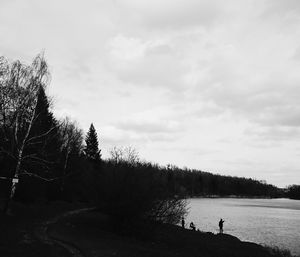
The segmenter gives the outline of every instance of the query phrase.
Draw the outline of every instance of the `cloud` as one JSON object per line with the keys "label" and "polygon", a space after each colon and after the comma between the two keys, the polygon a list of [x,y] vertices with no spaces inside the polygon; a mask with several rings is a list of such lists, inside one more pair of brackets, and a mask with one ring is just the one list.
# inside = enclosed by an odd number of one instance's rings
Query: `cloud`
{"label": "cloud", "polygon": [[[124,128],[121,126],[113,125],[111,126],[102,127],[101,130],[100,144],[102,145],[104,152],[106,158],[110,149],[115,146],[129,146],[133,147],[139,151],[143,152],[149,148],[153,148],[156,145],[162,145],[166,143],[174,143],[179,136],[173,132],[169,133],[165,131],[161,131],[155,128],[154,132],[152,129],[149,133],[149,128],[139,131],[135,131],[136,127],[132,128],[127,128],[129,127]],[[145,155],[140,155],[143,157]]]}
{"label": "cloud", "polygon": [[279,143],[283,141],[287,141],[292,140],[295,142],[300,140],[300,128],[294,127],[262,127],[258,128],[250,128],[245,131],[245,134],[247,134],[254,137],[258,142],[259,140],[261,146],[263,142],[270,146],[270,142],[274,143],[275,142]]}
{"label": "cloud", "polygon": [[274,36],[272,46],[262,38],[257,38],[259,46],[262,50],[257,52],[257,47],[251,46],[246,42],[235,41],[230,44],[224,45],[211,46],[205,56],[203,62],[198,65],[198,73],[196,76],[196,84],[190,94],[194,99],[199,98],[203,101],[213,102],[225,111],[229,110],[237,116],[262,125],[277,126],[299,126],[299,105],[298,101],[300,94],[299,82],[300,84],[299,66],[295,62],[290,60],[291,53],[297,48],[297,44],[290,38],[281,38],[277,41],[277,36]]}
{"label": "cloud", "polygon": [[144,35],[143,30],[149,33],[160,31],[175,31],[187,29],[195,27],[203,27],[203,28],[211,26],[218,20],[223,17],[223,12],[219,10],[219,5],[222,9],[225,6],[221,4],[220,5],[216,2],[191,0],[187,1],[181,0],[167,0],[163,1],[155,0],[151,1],[141,0],[123,0],[115,2],[119,10],[119,18],[124,26],[129,27],[127,30],[131,32],[137,30]]}
{"label": "cloud", "polygon": [[292,55],[292,59],[294,59],[296,61],[300,61],[300,45],[295,51],[293,57]]}
{"label": "cloud", "polygon": [[118,122],[115,122],[113,127],[125,135],[129,134],[135,136],[139,138],[145,142],[151,143],[158,142],[171,141],[175,142],[179,138],[180,138],[185,129],[184,128],[184,124],[180,123],[177,119],[171,119],[162,112],[160,112],[156,109],[152,109],[147,111],[138,113],[134,115],[130,115],[124,118]]}
{"label": "cloud", "polygon": [[178,122],[179,121],[172,121],[160,120],[162,121],[156,120],[147,120],[143,119],[145,120],[129,120],[122,122],[117,123],[116,126],[121,129],[128,131],[134,131],[138,133],[147,133],[151,134],[162,133],[172,133],[181,131],[182,129]]}
{"label": "cloud", "polygon": [[292,19],[299,22],[298,17],[299,12],[300,14],[300,5],[299,1],[295,0],[282,1],[280,0],[267,0],[266,3],[265,9],[262,15],[266,18],[272,17],[277,18],[279,17],[284,20],[288,20]]}
{"label": "cloud", "polygon": [[122,35],[118,35],[111,40],[109,44],[110,51],[109,58],[109,67],[122,81],[129,82],[138,86],[161,87],[168,88],[174,90],[184,86],[184,76],[187,68],[182,61],[180,54],[175,51],[167,42],[160,42],[159,40],[149,41],[136,38],[126,37]]}
{"label": "cloud", "polygon": [[171,1],[169,0],[163,2],[155,0],[157,1],[151,1],[151,3],[145,1],[136,6],[141,13],[143,17],[142,21],[148,28],[163,29],[182,29],[187,27],[200,26],[204,26],[204,27],[212,25],[220,16],[222,14],[219,10],[218,6],[210,1],[199,1],[193,0],[188,3],[186,1],[180,0]]}

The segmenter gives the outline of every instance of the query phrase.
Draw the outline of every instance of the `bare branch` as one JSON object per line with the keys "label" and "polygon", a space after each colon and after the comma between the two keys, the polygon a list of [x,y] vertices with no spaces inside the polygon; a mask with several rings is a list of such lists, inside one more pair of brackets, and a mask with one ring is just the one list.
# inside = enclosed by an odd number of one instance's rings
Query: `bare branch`
{"label": "bare branch", "polygon": [[34,140],[40,138],[47,136],[49,133],[50,135],[50,131],[51,132],[57,127],[52,127],[51,129],[44,133],[40,135],[32,137],[27,140],[27,143],[29,143],[29,142]]}
{"label": "bare branch", "polygon": [[38,157],[34,154],[26,156],[26,158],[32,159],[37,161],[41,163],[48,164],[53,164],[57,162],[55,162],[49,161]]}
{"label": "bare branch", "polygon": [[49,178],[51,179],[43,177],[38,175],[34,173],[28,172],[26,170],[22,170],[25,171],[19,174],[20,175],[27,175],[29,176],[38,178],[45,181],[50,182],[61,179],[61,177]]}
{"label": "bare branch", "polygon": [[4,153],[8,155],[14,159],[16,160],[16,157],[10,152],[6,150],[1,147],[0,152],[0,153]]}

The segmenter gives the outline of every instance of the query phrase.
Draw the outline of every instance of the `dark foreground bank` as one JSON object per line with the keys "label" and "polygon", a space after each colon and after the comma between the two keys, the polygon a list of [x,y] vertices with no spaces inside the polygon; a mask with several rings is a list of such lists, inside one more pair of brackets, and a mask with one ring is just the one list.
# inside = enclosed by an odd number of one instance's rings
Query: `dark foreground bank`
{"label": "dark foreground bank", "polygon": [[0,239],[0,256],[7,257],[29,256],[34,257],[41,256],[46,257],[89,256],[117,256],[132,257],[136,256],[151,257],[197,256],[212,257],[225,256],[223,257],[262,256],[268,257],[275,256],[292,256],[286,251],[281,251],[268,248],[249,242],[242,242],[237,238],[226,234],[218,235],[187,230],[177,226],[157,224],[145,225],[141,224],[135,228],[129,226],[120,228],[116,222],[112,222],[108,217],[96,211],[73,211],[85,206],[57,203],[51,205],[47,205],[25,209],[18,207],[13,216],[1,216]]}

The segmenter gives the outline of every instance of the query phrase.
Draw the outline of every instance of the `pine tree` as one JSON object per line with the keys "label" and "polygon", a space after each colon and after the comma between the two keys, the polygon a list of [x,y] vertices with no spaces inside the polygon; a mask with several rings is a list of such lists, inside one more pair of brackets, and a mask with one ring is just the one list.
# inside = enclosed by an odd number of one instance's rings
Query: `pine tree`
{"label": "pine tree", "polygon": [[101,158],[101,153],[100,155],[101,150],[99,150],[98,145],[98,139],[96,131],[92,123],[90,126],[90,127],[85,140],[86,144],[84,151],[87,158],[93,160],[100,160]]}
{"label": "pine tree", "polygon": [[31,147],[27,150],[31,151],[42,159],[50,161],[54,161],[58,157],[57,155],[59,152],[59,144],[57,134],[57,126],[58,128],[57,122],[53,115],[53,114],[50,110],[50,104],[47,96],[44,89],[40,88],[38,95],[36,110],[36,118],[35,122],[32,127],[30,135],[35,138],[31,143]]}
{"label": "pine tree", "polygon": [[35,120],[32,126],[29,137],[30,139],[27,146],[24,150],[24,156],[23,167],[26,172],[30,172],[31,175],[27,176],[22,176],[20,182],[19,190],[15,195],[21,199],[35,199],[35,197],[46,197],[48,185],[36,177],[35,176],[46,179],[51,179],[61,175],[58,165],[60,145],[59,139],[57,133],[58,125],[56,120],[50,110],[50,103],[43,87],[41,87],[38,92],[36,109]]}

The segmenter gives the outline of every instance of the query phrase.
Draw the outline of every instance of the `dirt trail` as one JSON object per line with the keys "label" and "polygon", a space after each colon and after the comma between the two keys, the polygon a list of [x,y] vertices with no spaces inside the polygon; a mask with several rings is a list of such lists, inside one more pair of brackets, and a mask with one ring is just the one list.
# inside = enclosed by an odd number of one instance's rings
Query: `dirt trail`
{"label": "dirt trail", "polygon": [[53,237],[48,234],[48,230],[49,226],[54,224],[58,222],[60,219],[77,214],[95,209],[93,208],[83,208],[81,209],[73,210],[57,216],[42,223],[36,228],[34,232],[37,239],[43,243],[50,245],[57,245],[63,248],[69,252],[70,256],[79,257],[85,257],[83,253],[75,246],[72,243],[60,240]]}

